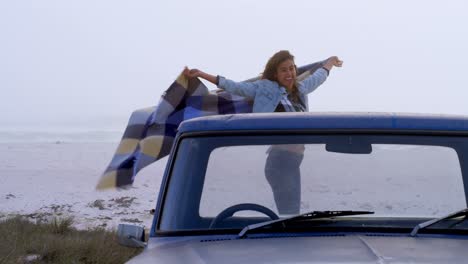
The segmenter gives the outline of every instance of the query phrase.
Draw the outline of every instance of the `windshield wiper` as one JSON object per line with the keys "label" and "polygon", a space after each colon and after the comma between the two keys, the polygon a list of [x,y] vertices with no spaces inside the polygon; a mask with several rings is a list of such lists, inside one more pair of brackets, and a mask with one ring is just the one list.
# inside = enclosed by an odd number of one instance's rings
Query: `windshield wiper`
{"label": "windshield wiper", "polygon": [[465,208],[465,209],[458,211],[442,217],[434,219],[421,223],[414,227],[411,233],[409,235],[413,237],[416,236],[419,230],[430,226],[440,222],[446,220],[454,218],[461,216],[468,216],[468,208]]}
{"label": "windshield wiper", "polygon": [[328,218],[342,216],[358,215],[367,214],[375,214],[371,211],[353,211],[349,210],[347,211],[314,211],[286,218],[268,221],[249,225],[243,228],[239,234],[238,233],[238,238],[242,238],[245,237],[246,233],[250,231],[277,224],[281,224],[284,228],[286,223],[304,220],[318,219],[323,218]]}

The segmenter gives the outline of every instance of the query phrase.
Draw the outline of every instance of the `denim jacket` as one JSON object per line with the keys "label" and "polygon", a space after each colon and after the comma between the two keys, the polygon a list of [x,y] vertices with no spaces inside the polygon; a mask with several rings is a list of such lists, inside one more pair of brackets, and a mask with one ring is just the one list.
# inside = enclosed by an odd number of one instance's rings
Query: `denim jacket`
{"label": "denim jacket", "polygon": [[[253,99],[253,113],[261,113],[274,112],[282,97],[287,93],[285,88],[281,86],[276,82],[265,79],[258,80],[253,82],[236,82],[225,78],[219,75],[218,88],[224,89],[226,91],[241,96]],[[308,100],[307,95],[312,92],[322,84],[327,79],[328,73],[325,69],[320,68],[308,77],[297,83],[297,86],[299,94],[299,98],[308,110]]]}

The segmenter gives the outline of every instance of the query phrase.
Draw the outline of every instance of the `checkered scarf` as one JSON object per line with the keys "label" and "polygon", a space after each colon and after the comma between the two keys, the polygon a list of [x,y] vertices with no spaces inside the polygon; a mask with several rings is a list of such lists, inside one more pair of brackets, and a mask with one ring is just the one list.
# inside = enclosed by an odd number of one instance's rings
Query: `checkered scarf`
{"label": "checkered scarf", "polygon": [[[252,113],[252,101],[220,90],[210,92],[206,86],[197,78],[187,79],[182,73],[163,94],[157,106],[136,110],[132,114],[119,145],[109,165],[106,169],[97,185],[97,189],[103,189],[128,186],[132,184],[137,173],[146,166],[168,155],[171,149],[179,125],[182,121],[197,117],[228,114],[247,113]],[[322,66],[323,61],[298,68],[298,80],[303,80]],[[254,81],[260,79],[257,77],[246,81]]]}

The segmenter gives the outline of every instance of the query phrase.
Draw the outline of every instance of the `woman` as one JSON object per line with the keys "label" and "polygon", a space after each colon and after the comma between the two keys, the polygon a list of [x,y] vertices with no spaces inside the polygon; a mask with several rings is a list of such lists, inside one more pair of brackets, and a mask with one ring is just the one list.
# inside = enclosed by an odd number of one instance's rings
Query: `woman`
{"label": "woman", "polygon": [[[184,68],[184,75],[189,78],[200,77],[231,93],[253,99],[253,113],[268,112],[303,112],[308,111],[308,102],[307,95],[320,86],[327,78],[329,73],[333,67],[342,67],[342,61],[335,56],[330,57],[324,62],[322,67],[301,82],[296,81],[297,73],[294,58],[288,51],[283,50],[276,53],[270,58],[265,67],[261,79],[253,82],[236,82],[220,76],[215,76],[196,69]],[[299,167],[302,161],[304,149],[303,145],[275,145],[268,150],[268,156],[265,167],[265,175],[272,188],[275,201],[280,214],[297,214],[300,210],[300,172]]]}

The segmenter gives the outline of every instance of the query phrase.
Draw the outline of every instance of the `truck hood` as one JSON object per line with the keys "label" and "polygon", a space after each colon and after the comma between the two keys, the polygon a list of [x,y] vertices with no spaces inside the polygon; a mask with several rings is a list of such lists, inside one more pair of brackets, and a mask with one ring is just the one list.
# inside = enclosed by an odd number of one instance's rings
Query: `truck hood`
{"label": "truck hood", "polygon": [[206,239],[194,238],[183,241],[178,241],[167,243],[152,243],[139,255],[132,259],[129,263],[464,263],[468,258],[468,239],[461,237],[416,237],[389,235],[373,235],[330,235],[307,237],[270,237],[239,239]]}

